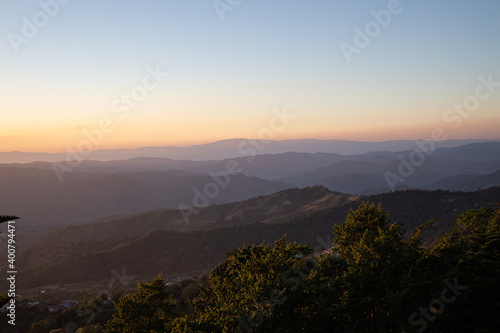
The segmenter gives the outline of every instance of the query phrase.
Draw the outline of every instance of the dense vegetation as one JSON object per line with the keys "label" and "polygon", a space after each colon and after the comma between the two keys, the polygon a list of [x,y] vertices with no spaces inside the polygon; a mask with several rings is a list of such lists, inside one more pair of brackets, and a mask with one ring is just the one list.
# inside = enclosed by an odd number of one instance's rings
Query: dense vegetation
{"label": "dense vegetation", "polygon": [[421,246],[421,234],[424,229],[432,227],[432,222],[415,229],[409,237],[404,237],[405,232],[400,224],[391,223],[385,210],[373,204],[362,203],[358,209],[350,211],[345,222],[333,227],[334,241],[330,253],[315,254],[310,246],[287,242],[285,237],[272,244],[246,245],[229,253],[227,259],[210,272],[208,280],[198,281],[188,280],[173,287],[165,285],[161,274],[151,283],[139,284],[136,292],[119,298],[114,305],[117,310],[106,324],[89,323],[81,332],[245,332],[495,332],[500,328],[500,255],[500,209],[485,208],[470,210],[460,215],[452,229],[441,237],[432,247]]}
{"label": "dense vegetation", "polygon": [[379,205],[364,202],[356,209],[350,210],[344,223],[333,225],[333,247],[325,253],[317,253],[308,245],[288,242],[286,236],[272,244],[246,245],[228,253],[226,260],[213,269],[207,277],[188,279],[173,285],[167,285],[160,274],[150,283],[139,283],[137,291],[108,300],[106,295],[89,297],[75,308],[57,315],[50,315],[33,323],[30,332],[46,332],[58,328],[81,332],[292,332],[496,332],[500,327],[500,210],[487,207],[470,210],[460,215],[451,229],[442,235],[431,245],[422,246],[422,234],[432,228],[433,221],[415,228],[409,236],[400,224],[391,222],[386,211]]}

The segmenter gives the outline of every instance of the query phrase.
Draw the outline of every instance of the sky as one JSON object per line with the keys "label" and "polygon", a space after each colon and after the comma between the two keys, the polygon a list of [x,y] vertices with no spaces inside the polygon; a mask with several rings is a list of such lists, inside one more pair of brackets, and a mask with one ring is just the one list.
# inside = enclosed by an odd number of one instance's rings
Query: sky
{"label": "sky", "polygon": [[500,139],[500,65],[500,1],[464,1],[393,0],[389,1],[223,0],[210,1],[180,0],[106,0],[66,0],[14,1],[0,0],[0,151],[63,152],[86,141],[93,145],[93,149],[134,148],[148,146],[185,146],[235,138],[257,138],[265,134],[277,140],[306,138],[369,141],[431,139],[433,131],[440,129],[450,139]]}

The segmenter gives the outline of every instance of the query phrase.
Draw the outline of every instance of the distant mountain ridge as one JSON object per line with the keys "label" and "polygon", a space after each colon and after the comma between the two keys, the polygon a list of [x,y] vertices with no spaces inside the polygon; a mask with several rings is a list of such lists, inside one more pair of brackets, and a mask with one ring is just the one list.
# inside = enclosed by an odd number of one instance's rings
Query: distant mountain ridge
{"label": "distant mountain ridge", "polygon": [[426,188],[430,189],[445,189],[457,191],[474,191],[483,188],[493,187],[496,186],[500,186],[500,170],[492,173],[478,176],[472,175],[459,175],[443,179],[435,183],[431,184]]}
{"label": "distant mountain ridge", "polygon": [[[329,153],[306,153],[288,152],[280,154],[270,154],[213,161],[194,161],[147,157],[113,161],[84,161],[71,172],[65,173],[63,183],[59,182],[49,162],[37,162],[25,164],[0,164],[0,202],[3,209],[21,217],[26,225],[55,225],[87,223],[110,216],[135,214],[156,209],[202,206],[232,202],[277,192],[289,188],[322,185],[333,191],[355,195],[385,193],[391,190],[387,178],[387,173],[399,175],[402,161],[410,161],[413,151],[408,150],[396,152],[372,152],[355,155],[344,155]],[[500,141],[470,144],[451,148],[439,148],[429,154],[420,153],[425,158],[397,183],[394,189],[400,190],[413,188],[473,191],[479,189],[500,185]],[[221,179],[226,179],[227,165],[237,165],[237,173],[229,177],[227,187]],[[35,229],[29,227],[25,234]]]}
{"label": "distant mountain ridge", "polygon": [[[373,151],[388,151],[392,152],[419,149],[414,140],[397,140],[377,142],[371,142],[340,140],[325,140],[307,139],[272,141],[264,143],[256,143],[254,139],[230,139],[186,147],[146,147],[134,149],[95,150],[86,158],[98,161],[122,160],[140,157],[156,157],[180,160],[191,160],[195,161],[218,160],[246,156],[266,154],[277,154],[289,152],[310,153],[334,153],[344,155],[364,154]],[[58,162],[66,160],[67,153],[35,153],[14,151],[16,152],[0,152],[0,163],[28,163],[37,161]],[[437,146],[445,148],[455,147],[477,142],[496,142],[500,140],[447,140]]]}
{"label": "distant mountain ridge", "polygon": [[[0,201],[4,210],[22,216],[23,225],[36,224],[75,224],[88,223],[112,215],[133,214],[160,208],[176,208],[183,203],[187,206],[195,206],[196,191],[202,192],[199,196],[204,195],[206,185],[214,183],[214,179],[208,175],[189,173],[177,170],[111,173],[97,172],[93,173],[71,172],[63,183],[59,183],[52,171],[39,169],[5,167],[0,169]],[[274,193],[294,186],[282,182],[270,181],[240,174],[231,175],[230,181],[224,188],[218,187],[216,195],[200,199],[200,203],[209,204],[226,203],[250,198],[254,196]]]}

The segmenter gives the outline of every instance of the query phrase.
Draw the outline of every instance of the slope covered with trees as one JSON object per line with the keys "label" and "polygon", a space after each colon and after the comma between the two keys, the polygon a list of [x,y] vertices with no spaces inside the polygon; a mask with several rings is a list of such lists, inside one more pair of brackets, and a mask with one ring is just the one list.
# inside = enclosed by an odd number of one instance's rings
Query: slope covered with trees
{"label": "slope covered with trees", "polygon": [[432,246],[422,244],[422,233],[432,227],[432,221],[417,228],[407,237],[402,224],[391,221],[388,212],[380,205],[364,202],[354,209],[350,209],[344,222],[330,227],[334,241],[329,251],[317,253],[308,245],[290,242],[286,236],[270,244],[245,245],[229,252],[226,258],[205,277],[188,279],[175,284],[166,284],[160,274],[150,283],[139,283],[137,291],[113,299],[113,305],[105,295],[88,297],[74,308],[56,315],[51,314],[32,323],[29,332],[38,332],[80,327],[80,332],[175,332],[179,333],[212,332],[430,332],[438,333],[453,332],[498,332],[500,305],[500,208],[480,207],[461,213],[449,231],[442,234]]}
{"label": "slope covered with trees", "polygon": [[[122,332],[421,332],[497,332],[500,327],[499,313],[500,279],[500,210],[485,208],[469,211],[461,215],[451,231],[442,236],[434,247],[421,246],[421,228],[416,229],[410,238],[403,238],[404,231],[399,224],[390,222],[386,211],[374,204],[362,203],[358,209],[350,211],[344,224],[334,226],[334,246],[329,254],[318,256],[312,255],[313,250],[305,245],[287,243],[285,237],[272,245],[245,246],[229,253],[227,259],[210,272],[208,285],[194,301],[192,311],[164,317],[163,304],[157,308],[163,319],[161,328],[151,326],[137,330],[126,330]],[[116,322],[133,324],[142,321],[140,306],[128,307],[131,312],[125,315],[120,312],[131,297],[136,297],[143,292],[141,288],[136,294],[123,298],[117,305],[119,310],[107,326],[106,332],[118,332],[114,326]],[[160,289],[147,297],[156,297],[167,290]],[[161,285],[159,276],[151,285]],[[172,295],[166,295],[163,299],[170,302]]]}
{"label": "slope covered with trees", "polygon": [[[164,215],[158,212],[91,226],[67,227],[51,235],[43,247],[33,247],[18,257],[24,265],[20,283],[24,288],[38,287],[53,284],[62,284],[109,279],[112,269],[119,270],[124,267],[139,279],[152,279],[160,272],[169,277],[187,276],[209,271],[224,259],[224,254],[245,244],[259,245],[264,241],[271,244],[287,233],[289,241],[309,244],[312,248],[324,250],[331,245],[332,237],[331,230],[332,226],[343,222],[350,209],[354,209],[363,201],[373,202],[387,209],[393,221],[404,223],[405,237],[413,230],[430,220],[437,218],[432,230],[423,232],[424,241],[430,244],[451,227],[461,212],[477,207],[492,206],[500,195],[500,187],[469,193],[459,192],[411,190],[357,198],[336,196],[321,186],[299,190],[289,190],[267,197],[256,198],[240,203],[202,208],[192,225],[205,225],[209,230],[176,231],[154,229],[151,225],[167,228],[169,220],[161,216],[181,215],[177,212],[168,212]],[[339,205],[325,206],[315,203],[330,196],[335,200],[340,199]],[[124,232],[134,236],[113,239]],[[233,225],[223,218],[230,215],[237,216],[231,219]],[[72,240],[68,243],[58,240],[63,236]],[[280,219],[274,220],[268,218],[274,214]],[[285,221],[285,216],[293,216]],[[307,210],[308,206],[316,209]]]}

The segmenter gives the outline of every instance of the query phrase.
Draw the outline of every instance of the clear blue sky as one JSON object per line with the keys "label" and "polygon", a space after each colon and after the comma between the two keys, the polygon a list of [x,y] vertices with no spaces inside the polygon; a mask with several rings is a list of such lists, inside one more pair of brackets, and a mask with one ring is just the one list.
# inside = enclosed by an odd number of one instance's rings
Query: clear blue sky
{"label": "clear blue sky", "polygon": [[[457,127],[443,119],[446,110],[473,93],[479,83],[478,76],[491,76],[500,82],[500,1],[447,1],[401,0],[401,13],[391,15],[391,22],[348,62],[339,47],[342,42],[354,45],[355,27],[363,29],[373,18],[369,12],[387,8],[389,1],[326,1],[244,0],[221,20],[211,1],[193,1],[72,0],[61,6],[56,14],[15,52],[12,46],[12,33],[22,36],[23,16],[30,21],[42,10],[38,1],[2,1],[0,5],[0,100],[2,127],[0,134],[0,151],[61,151],[82,139],[82,130],[97,128],[102,119],[109,118],[115,127],[105,137],[99,148],[134,147],[153,145],[185,145],[238,137],[253,137],[268,125],[275,108],[286,108],[296,116],[286,129],[275,134],[276,139],[299,138],[342,139],[378,141],[392,139],[427,139],[434,128],[442,126],[452,138],[500,138],[500,87]],[[158,66],[170,75],[124,118],[120,120],[112,109],[112,102],[142,82],[148,67]]]}

